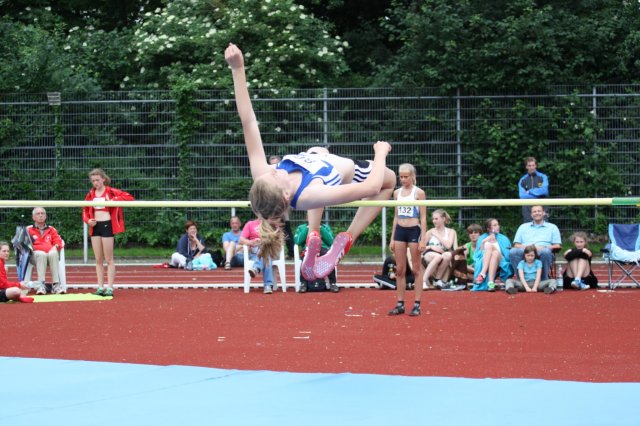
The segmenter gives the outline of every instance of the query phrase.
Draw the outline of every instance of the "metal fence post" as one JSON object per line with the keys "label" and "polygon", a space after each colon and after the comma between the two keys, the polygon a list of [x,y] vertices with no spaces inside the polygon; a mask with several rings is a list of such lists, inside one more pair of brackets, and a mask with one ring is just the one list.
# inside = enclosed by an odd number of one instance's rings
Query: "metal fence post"
{"label": "metal fence post", "polygon": [[[459,199],[462,199],[462,161],[461,136],[461,108],[460,89],[456,89],[456,149],[457,183],[457,194]],[[461,207],[458,211],[458,222],[461,229],[463,225],[463,210]]]}
{"label": "metal fence post", "polygon": [[84,264],[88,264],[88,228],[87,224],[83,222],[83,256]]}

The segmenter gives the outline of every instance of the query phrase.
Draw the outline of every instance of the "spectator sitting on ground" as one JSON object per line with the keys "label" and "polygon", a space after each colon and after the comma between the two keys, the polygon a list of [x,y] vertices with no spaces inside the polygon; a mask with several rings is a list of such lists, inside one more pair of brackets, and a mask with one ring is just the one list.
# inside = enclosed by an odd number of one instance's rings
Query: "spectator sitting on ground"
{"label": "spectator sitting on ground", "polygon": [[[309,228],[307,223],[303,223],[297,227],[293,240],[295,244],[299,246],[302,251],[301,254],[301,258],[304,258],[306,247],[306,242]],[[331,246],[333,242],[334,237],[330,227],[327,223],[320,225],[320,233],[322,244],[320,252],[320,255],[324,255]],[[328,275],[330,292],[339,292],[340,290],[337,284],[335,269]],[[307,291],[307,286],[312,284],[304,278],[301,273],[301,280],[299,292],[303,293]],[[324,278],[319,280],[324,281]]]}
{"label": "spectator sitting on ground", "polygon": [[187,220],[184,226],[185,232],[180,238],[177,244],[177,251],[173,253],[171,257],[170,266],[182,268],[187,268],[192,261],[205,253],[206,248],[204,238],[198,234],[197,223],[191,220]]}
{"label": "spectator sitting on ground", "polygon": [[[59,272],[59,250],[63,248],[64,244],[60,236],[55,228],[46,224],[47,216],[45,209],[41,207],[37,207],[33,209],[32,216],[34,224],[27,227],[27,231],[31,238],[34,252],[33,257],[37,273],[37,280],[45,283],[47,263],[49,265],[52,283],[50,292],[54,294],[65,293],[65,290],[61,284]],[[41,287],[37,290],[37,294],[45,294],[49,284],[45,287]]]}
{"label": "spectator sitting on ground", "polygon": [[428,230],[425,236],[426,244],[426,249],[422,257],[423,265],[425,268],[423,276],[423,289],[430,288],[430,279],[435,279],[435,287],[441,289],[448,287],[448,282],[452,273],[452,251],[457,250],[457,234],[455,230],[446,226],[451,223],[451,218],[445,210],[441,209],[437,209],[432,212],[432,222],[434,226],[432,229]]}
{"label": "spectator sitting on ground", "polygon": [[246,223],[239,239],[240,244],[248,246],[249,256],[249,273],[252,278],[256,277],[262,270],[263,276],[264,294],[272,294],[275,287],[277,287],[273,280],[273,272],[271,258],[264,259],[258,256],[261,240],[260,235],[261,219],[255,219]]}
{"label": "spectator sitting on ground", "polygon": [[225,270],[229,270],[233,267],[242,267],[244,264],[243,248],[239,241],[242,232],[241,229],[242,225],[241,221],[236,215],[230,218],[230,231],[224,233],[222,237],[222,242],[225,258],[225,262],[224,266]]}
{"label": "spectator sitting on ground", "polygon": [[513,274],[509,260],[509,252],[511,245],[510,239],[500,232],[500,226],[498,220],[494,218],[486,219],[484,226],[485,233],[479,237],[477,244],[477,248],[474,255],[474,266],[475,274],[473,291],[484,291],[495,292],[495,280],[498,275],[503,283]]}
{"label": "spectator sitting on ground", "polygon": [[23,290],[28,290],[25,282],[12,282],[8,281],[5,263],[9,258],[10,254],[10,248],[8,243],[0,240],[0,304],[12,300],[19,301],[25,303],[32,303],[34,298],[23,296],[22,295]]}
{"label": "spectator sitting on ground", "polygon": [[557,226],[544,220],[544,208],[540,205],[536,205],[531,207],[531,216],[533,221],[520,225],[513,240],[513,247],[509,253],[509,257],[513,271],[517,271],[517,266],[524,256],[524,248],[529,245],[533,245],[536,247],[537,255],[542,263],[542,280],[548,279],[551,266],[555,259],[554,251],[561,249],[561,239],[560,232]]}
{"label": "spectator sitting on ground", "polygon": [[516,294],[520,291],[533,292],[542,291],[546,294],[553,294],[556,290],[556,281],[551,279],[541,279],[542,271],[542,263],[537,257],[536,246],[530,245],[523,250],[524,254],[524,259],[518,262],[517,270],[517,279],[508,278],[506,282],[506,292],[509,294]]}
{"label": "spectator sitting on ground", "polygon": [[587,236],[585,232],[576,232],[569,237],[575,246],[564,253],[564,257],[567,261],[567,266],[563,275],[563,286],[566,288],[572,288],[580,290],[586,290],[590,288],[597,288],[598,281],[591,267],[592,253],[587,247]]}
{"label": "spectator sitting on ground", "polygon": [[474,256],[477,245],[477,242],[483,230],[481,226],[476,223],[471,223],[466,229],[466,231],[470,241],[466,243],[461,247],[456,250],[461,254],[454,254],[454,260],[457,260],[457,256],[464,256],[467,267],[467,278],[471,283],[474,278]]}

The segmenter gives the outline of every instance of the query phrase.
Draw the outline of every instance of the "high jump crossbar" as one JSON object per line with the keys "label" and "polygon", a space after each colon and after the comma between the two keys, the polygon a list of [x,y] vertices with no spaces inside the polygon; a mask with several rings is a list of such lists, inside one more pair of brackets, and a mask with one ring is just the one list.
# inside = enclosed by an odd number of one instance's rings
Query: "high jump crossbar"
{"label": "high jump crossbar", "polygon": [[[557,206],[593,206],[597,205],[612,206],[640,206],[640,197],[615,197],[611,198],[554,198],[532,199],[440,199],[418,200],[411,201],[411,205],[433,207],[497,207],[534,205]],[[84,207],[88,206],[144,208],[250,208],[250,202],[241,200],[235,201],[210,200],[206,201],[177,201],[173,200],[141,201],[83,201],[73,200],[69,201],[63,200],[0,200],[0,208],[41,207]],[[363,200],[348,203],[335,205],[334,207],[369,207],[373,206],[392,207],[406,205],[405,201],[387,200]]]}

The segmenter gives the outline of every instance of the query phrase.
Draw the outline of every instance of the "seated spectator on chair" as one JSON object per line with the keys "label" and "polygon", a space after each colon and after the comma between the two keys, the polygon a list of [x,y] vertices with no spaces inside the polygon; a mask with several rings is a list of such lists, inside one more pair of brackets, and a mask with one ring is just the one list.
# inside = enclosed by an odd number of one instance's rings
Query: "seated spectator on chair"
{"label": "seated spectator on chair", "polygon": [[574,244],[574,248],[569,249],[564,253],[564,257],[567,261],[567,266],[563,275],[563,284],[564,288],[573,288],[579,290],[586,290],[590,288],[597,288],[598,281],[591,267],[592,253],[587,247],[587,236],[585,232],[576,232],[570,236],[570,241]]}
{"label": "seated spectator on chair", "polygon": [[561,239],[560,232],[557,226],[544,220],[544,210],[542,206],[538,205],[531,207],[532,222],[528,222],[519,226],[513,241],[513,246],[509,253],[509,257],[513,271],[517,272],[517,266],[524,256],[524,248],[529,245],[535,245],[538,257],[542,263],[542,275],[541,279],[545,280],[549,278],[549,272],[555,260],[555,256],[554,251],[561,249]]}
{"label": "seated spectator on chair", "polygon": [[187,220],[184,226],[185,232],[180,238],[177,244],[177,251],[173,253],[171,257],[170,266],[175,267],[189,269],[189,266],[193,260],[204,254],[206,250],[204,238],[200,235],[198,233],[197,223],[191,220]]}
{"label": "seated spectator on chair", "polygon": [[[295,244],[299,246],[301,253],[300,255],[303,259],[306,251],[306,242],[309,230],[308,224],[304,223],[297,227],[293,240]],[[326,253],[333,243],[334,237],[330,227],[327,223],[320,225],[320,233],[322,245],[319,255],[324,255]],[[339,292],[340,290],[337,284],[335,269],[328,275],[329,285],[329,290],[333,292]],[[300,286],[299,292],[303,293],[307,291],[307,287],[313,284],[306,280],[301,273]],[[316,282],[322,282],[326,284],[324,277],[323,279],[317,279]]]}
{"label": "seated spectator on chair", "polygon": [[448,288],[449,286],[448,282],[452,274],[452,263],[453,257],[452,253],[457,249],[457,234],[455,230],[446,226],[451,223],[451,219],[448,213],[442,209],[437,209],[432,212],[432,222],[434,227],[428,230],[425,236],[426,244],[426,249],[422,256],[422,263],[425,269],[422,279],[423,290],[431,288],[430,283],[431,279],[435,280],[435,287],[439,289]]}
{"label": "seated spectator on chair", "polygon": [[258,256],[259,249],[261,242],[261,232],[260,234],[261,223],[261,219],[255,219],[246,223],[239,239],[240,244],[247,246],[249,255],[249,274],[254,279],[261,271],[263,274],[264,295],[273,293],[274,287],[272,263],[270,258],[264,259]]}
{"label": "seated spectator on chair", "polygon": [[242,246],[239,242],[240,236],[242,232],[241,228],[242,226],[241,220],[237,216],[233,216],[230,220],[230,231],[224,233],[222,237],[222,243],[225,257],[224,270],[229,270],[233,267],[242,267],[244,263],[243,251]]}
{"label": "seated spectator on chair", "polygon": [[524,259],[520,261],[517,266],[517,278],[510,278],[506,280],[506,292],[511,295],[516,294],[520,291],[527,292],[533,292],[544,291],[545,294],[553,294],[556,290],[556,280],[550,279],[541,279],[542,271],[542,262],[537,257],[537,251],[535,245],[530,245],[524,248]]}
{"label": "seated spectator on chair", "polygon": [[9,258],[10,254],[10,248],[8,243],[0,240],[0,304],[12,300],[19,301],[25,303],[29,303],[33,302],[33,298],[24,296],[22,296],[22,291],[28,291],[28,289],[25,282],[12,282],[8,281],[5,263]]}
{"label": "seated spectator on chair", "polygon": [[498,220],[494,218],[486,219],[484,226],[485,233],[479,237],[474,255],[474,285],[471,291],[485,291],[494,292],[496,287],[495,282],[496,278],[500,277],[503,284],[513,274],[509,260],[509,252],[511,245],[510,239],[500,232],[500,226]]}
{"label": "seated spectator on chair", "polygon": [[34,221],[34,225],[27,226],[27,230],[31,238],[34,252],[33,257],[37,273],[37,280],[45,283],[47,263],[49,265],[52,285],[41,288],[37,291],[37,294],[45,294],[46,290],[51,287],[50,292],[56,294],[64,293],[66,291],[60,283],[59,266],[59,250],[63,248],[64,244],[60,236],[55,228],[46,224],[47,216],[45,209],[41,207],[35,207],[32,212],[32,217]]}

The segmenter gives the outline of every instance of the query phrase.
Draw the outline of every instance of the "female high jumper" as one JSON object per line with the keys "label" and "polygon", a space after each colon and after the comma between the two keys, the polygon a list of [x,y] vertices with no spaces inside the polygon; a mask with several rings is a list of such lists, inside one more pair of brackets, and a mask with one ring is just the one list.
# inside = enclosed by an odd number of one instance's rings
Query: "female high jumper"
{"label": "female high jumper", "polygon": [[248,92],[243,54],[236,45],[230,44],[225,51],[225,58],[232,70],[236,104],[241,121],[253,180],[249,196],[252,208],[261,221],[261,242],[260,257],[278,258],[283,242],[282,224],[284,216],[290,206],[298,210],[308,210],[309,231],[307,243],[307,252],[302,268],[303,276],[308,280],[326,277],[346,254],[354,241],[375,218],[382,208],[377,206],[359,207],[347,231],[337,235],[332,246],[324,256],[318,257],[321,247],[320,229],[323,207],[361,200],[389,200],[393,192],[396,180],[395,173],[386,167],[385,160],[392,147],[387,142],[379,141],[374,144],[374,161],[356,161],[335,155],[322,148],[313,148],[305,153],[284,156],[281,162],[275,165],[268,165],[257,121]]}

